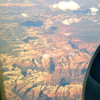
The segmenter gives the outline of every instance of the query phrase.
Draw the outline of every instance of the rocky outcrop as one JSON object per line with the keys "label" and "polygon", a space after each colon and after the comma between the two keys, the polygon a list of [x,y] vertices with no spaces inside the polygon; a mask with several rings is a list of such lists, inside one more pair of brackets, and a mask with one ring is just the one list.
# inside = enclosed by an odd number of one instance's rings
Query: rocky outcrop
{"label": "rocky outcrop", "polygon": [[[18,52],[17,56],[10,56],[6,54],[2,54],[1,56],[3,63],[4,82],[7,98],[10,100],[81,100],[81,97],[82,85],[85,73],[92,54],[95,49],[95,44],[87,44],[82,42],[82,41],[70,39],[65,39],[67,38],[61,34],[64,32],[61,32],[57,34],[56,33],[48,36],[43,35],[34,33],[34,35],[24,36],[27,38],[22,39],[18,45],[16,46],[20,46],[16,49]],[[33,32],[33,28],[31,31]]]}
{"label": "rocky outcrop", "polygon": [[[78,84],[72,84],[66,83],[68,82],[64,79],[66,78],[62,78],[59,85],[54,85],[47,81],[46,78],[46,77],[49,78],[51,74],[49,74],[46,72],[42,72],[34,70],[32,71],[33,70],[29,70],[28,69],[27,74],[25,78],[22,74],[21,76],[21,71],[19,69],[13,70],[8,73],[7,71],[6,73],[4,74],[8,76],[12,71],[12,75],[8,77],[10,78],[10,80],[6,80],[5,82],[5,86],[6,86],[7,90],[6,89],[7,96],[9,99],[13,98],[20,100],[25,100],[30,99],[28,100],[33,100],[34,97],[34,100],[40,100],[38,99],[46,100],[48,99],[52,100],[56,100],[58,97],[58,99],[62,98],[62,100],[65,98],[73,99],[74,98],[80,98],[80,96],[78,96],[82,88],[82,85],[80,84],[76,85]],[[10,84],[7,83],[11,82]],[[19,77],[16,76],[18,75]],[[7,88],[8,87],[9,85],[9,88]],[[16,74],[14,74],[15,72]],[[17,98],[16,96],[17,94]],[[16,72],[17,70],[17,73]],[[12,82],[11,81],[12,79]],[[18,99],[19,98],[21,99]]]}
{"label": "rocky outcrop", "polygon": [[[75,99],[76,100],[80,100],[81,96],[82,86],[82,82],[84,78],[84,74],[85,74],[88,63],[88,62],[90,55],[90,54],[86,48],[84,49],[79,46],[73,46],[76,48],[73,48],[72,45],[77,45],[72,43],[67,45],[71,45],[71,50],[68,54],[66,53],[63,54],[58,56],[52,56],[48,53],[49,54],[46,53],[40,56],[36,57],[33,56],[29,57],[19,57],[13,58],[13,61],[10,56],[4,58],[6,58],[6,59],[4,63],[5,66],[3,67],[4,75],[4,83],[6,88],[7,94],[6,94],[9,99],[13,99],[12,98],[20,100],[67,100],[65,99],[71,100]],[[8,92],[9,90],[9,94]]]}

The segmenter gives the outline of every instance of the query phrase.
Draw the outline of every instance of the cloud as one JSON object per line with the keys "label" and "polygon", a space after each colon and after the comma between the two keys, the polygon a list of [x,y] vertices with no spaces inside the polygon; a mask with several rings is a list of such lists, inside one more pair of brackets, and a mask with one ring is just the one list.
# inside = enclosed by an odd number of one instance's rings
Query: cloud
{"label": "cloud", "polygon": [[96,15],[99,10],[100,9],[98,9],[94,7],[90,8],[90,10],[92,15]]}
{"label": "cloud", "polygon": [[76,2],[72,1],[66,2],[67,1],[62,1],[60,2],[49,6],[51,7],[51,8],[63,10],[63,11],[70,10],[76,10],[80,8],[80,7]]}
{"label": "cloud", "polygon": [[26,17],[30,17],[25,13],[21,13],[21,16]]}
{"label": "cloud", "polygon": [[66,19],[62,21],[62,24],[67,25],[69,25],[73,23],[77,23],[80,22],[80,19],[76,18],[68,18],[70,19]]}
{"label": "cloud", "polygon": [[51,57],[47,54],[44,54],[42,57],[45,59],[49,59]]}
{"label": "cloud", "polygon": [[65,36],[70,36],[72,34],[70,33],[64,33]]}

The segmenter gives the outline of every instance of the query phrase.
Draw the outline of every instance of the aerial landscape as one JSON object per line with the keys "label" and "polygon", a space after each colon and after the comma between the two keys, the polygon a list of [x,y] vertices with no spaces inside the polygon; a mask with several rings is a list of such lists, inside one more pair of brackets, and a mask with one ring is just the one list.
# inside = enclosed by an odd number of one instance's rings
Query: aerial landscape
{"label": "aerial landscape", "polygon": [[87,68],[93,54],[100,43],[100,1],[98,0],[84,0],[0,0],[0,58],[3,64],[2,68],[3,76],[3,80],[5,88],[6,99],[9,100],[82,100],[82,93],[83,83]]}

